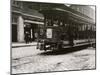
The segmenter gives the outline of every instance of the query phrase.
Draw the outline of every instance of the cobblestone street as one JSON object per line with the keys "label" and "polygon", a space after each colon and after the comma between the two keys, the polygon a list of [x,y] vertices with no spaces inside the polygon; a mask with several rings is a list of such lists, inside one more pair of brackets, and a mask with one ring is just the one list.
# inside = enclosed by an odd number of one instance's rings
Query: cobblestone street
{"label": "cobblestone street", "polygon": [[[39,2],[29,1],[31,2],[12,0],[11,3],[11,29],[11,38],[10,40],[12,48],[11,49],[11,74],[15,74],[32,73],[49,72],[60,71],[64,71],[83,70],[88,70],[92,69],[92,70],[96,69],[96,49],[95,51],[96,43],[96,5],[88,5],[60,3],[53,3]],[[47,50],[50,49],[52,50]]]}
{"label": "cobblestone street", "polygon": [[91,69],[95,69],[95,49],[93,48],[89,48],[77,51],[72,52],[68,52],[61,54],[56,54],[55,52],[51,53],[48,50],[47,52],[41,51],[36,49],[36,46],[31,46],[29,47],[24,47],[16,48],[12,48],[12,72],[13,74],[20,73],[31,73],[42,72],[57,71],[72,70],[78,70]]}

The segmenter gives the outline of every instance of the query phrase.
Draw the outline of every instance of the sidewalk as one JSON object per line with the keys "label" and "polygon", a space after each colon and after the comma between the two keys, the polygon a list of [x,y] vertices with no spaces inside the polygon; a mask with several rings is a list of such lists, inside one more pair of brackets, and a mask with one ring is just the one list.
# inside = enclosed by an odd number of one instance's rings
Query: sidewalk
{"label": "sidewalk", "polygon": [[27,43],[29,44],[23,43],[15,42],[17,43],[12,43],[12,48],[23,47],[32,46],[36,46],[37,44],[37,42]]}

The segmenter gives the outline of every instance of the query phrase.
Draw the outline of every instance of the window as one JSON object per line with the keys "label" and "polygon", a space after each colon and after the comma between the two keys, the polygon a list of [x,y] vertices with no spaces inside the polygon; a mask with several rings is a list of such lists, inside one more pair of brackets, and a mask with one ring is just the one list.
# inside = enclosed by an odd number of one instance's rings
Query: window
{"label": "window", "polygon": [[16,1],[12,1],[12,5],[18,7],[22,7],[21,2]]}
{"label": "window", "polygon": [[13,16],[12,19],[12,23],[16,24],[17,22],[17,17]]}

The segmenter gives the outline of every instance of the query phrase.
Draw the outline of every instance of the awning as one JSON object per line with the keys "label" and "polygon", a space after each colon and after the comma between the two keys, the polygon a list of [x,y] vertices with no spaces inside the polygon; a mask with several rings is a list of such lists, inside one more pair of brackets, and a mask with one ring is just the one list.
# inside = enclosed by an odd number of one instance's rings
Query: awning
{"label": "awning", "polygon": [[44,25],[44,23],[42,22],[33,21],[29,20],[24,20],[24,22],[29,23],[37,24]]}
{"label": "awning", "polygon": [[[66,12],[67,15],[68,13],[69,19],[75,20],[77,20],[79,22],[80,20],[80,24],[81,23],[94,24],[93,20],[92,19],[87,17],[87,18],[77,14],[73,13],[73,12],[62,9],[58,8],[55,8],[55,10],[62,11],[62,12]],[[74,19],[72,19],[72,18],[73,18]]]}
{"label": "awning", "polygon": [[[46,9],[39,11],[45,15],[57,15],[60,16],[61,14],[61,17],[66,18],[64,17],[68,17],[68,20],[72,20],[71,21],[80,23],[85,24],[95,24],[94,20],[91,18],[81,15],[75,13],[71,11],[59,8],[51,8],[53,9],[48,9],[44,10]],[[68,8],[68,7],[67,6],[67,8]],[[54,16],[54,17],[55,17],[56,16]]]}

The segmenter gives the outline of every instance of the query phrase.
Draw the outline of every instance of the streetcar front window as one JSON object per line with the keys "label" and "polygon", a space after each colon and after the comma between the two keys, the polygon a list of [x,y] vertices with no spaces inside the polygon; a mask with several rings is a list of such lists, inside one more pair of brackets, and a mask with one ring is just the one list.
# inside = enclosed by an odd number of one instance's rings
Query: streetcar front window
{"label": "streetcar front window", "polygon": [[39,38],[40,37],[42,39],[46,38],[45,37],[45,30],[42,28],[40,28]]}

